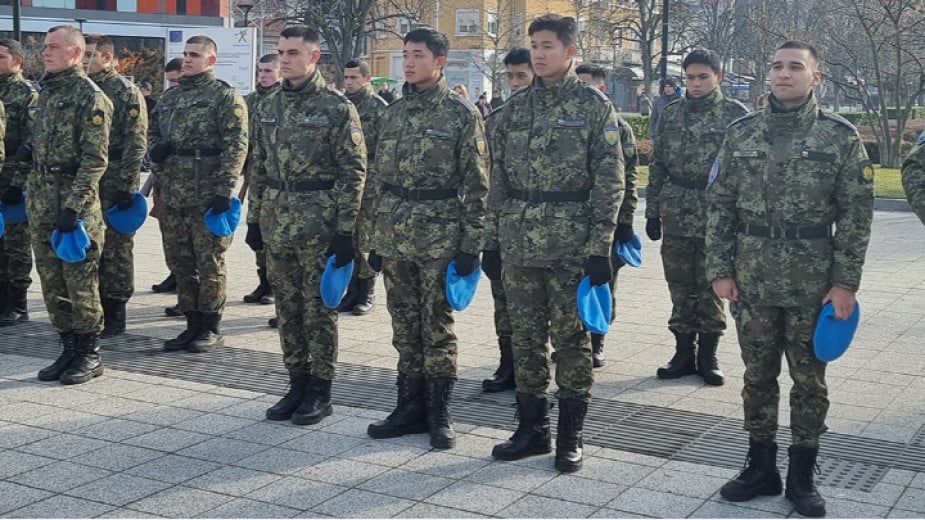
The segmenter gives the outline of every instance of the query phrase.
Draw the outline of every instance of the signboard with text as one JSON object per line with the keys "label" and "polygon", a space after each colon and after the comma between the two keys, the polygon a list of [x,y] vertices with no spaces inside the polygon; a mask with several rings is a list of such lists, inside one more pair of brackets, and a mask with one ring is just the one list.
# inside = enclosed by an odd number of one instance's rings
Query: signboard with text
{"label": "signboard with text", "polygon": [[197,35],[207,36],[215,41],[218,48],[217,59],[215,67],[216,76],[230,83],[240,94],[245,95],[254,89],[256,54],[256,28],[235,28],[202,27],[196,28],[168,29],[166,37],[167,46],[166,53],[166,60],[178,57],[182,58],[186,40]]}

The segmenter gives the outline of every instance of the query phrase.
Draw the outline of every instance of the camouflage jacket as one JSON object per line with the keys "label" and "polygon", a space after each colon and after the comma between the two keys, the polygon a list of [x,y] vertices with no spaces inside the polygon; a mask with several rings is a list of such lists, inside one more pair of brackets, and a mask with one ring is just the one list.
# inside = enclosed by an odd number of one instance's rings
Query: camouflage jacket
{"label": "camouflage jacket", "polygon": [[136,191],[139,186],[140,170],[147,146],[148,119],[145,101],[140,89],[129,80],[110,67],[90,77],[103,91],[113,104],[114,110],[110,135],[109,166],[100,183],[100,196],[103,207],[107,209],[114,203],[112,199],[117,191]]}
{"label": "camouflage jacket", "polygon": [[192,76],[181,77],[178,86],[166,91],[155,109],[149,132],[149,144],[153,146],[162,140],[169,143],[174,151],[158,169],[159,191],[166,207],[183,208],[207,206],[215,195],[229,196],[242,169],[247,155],[248,139],[248,117],[244,99],[226,82],[216,78],[212,70]]}
{"label": "camouflage jacket", "polygon": [[[385,112],[388,103],[375,93],[371,85],[367,84],[364,88],[354,94],[346,93],[347,98],[356,106],[362,125],[367,152],[367,161],[369,165],[374,165],[379,122]],[[366,249],[374,219],[373,208],[376,194],[378,190],[367,182],[363,196],[363,200],[357,226],[361,247]]]}
{"label": "camouflage jacket", "polygon": [[916,144],[904,161],[902,167],[902,182],[908,201],[922,222],[925,223],[925,131],[918,138]]}
{"label": "camouflage jacket", "polygon": [[634,132],[627,122],[618,115],[617,119],[624,162],[625,182],[623,199],[618,213],[617,224],[632,225],[635,211],[638,204],[638,196],[637,192],[638,176],[637,168],[638,157]]}
{"label": "camouflage jacket", "polygon": [[242,172],[246,180],[250,181],[251,161],[257,146],[255,140],[256,132],[255,128],[257,123],[254,119],[259,102],[271,93],[279,89],[281,83],[276,83],[268,87],[264,87],[258,84],[255,90],[244,97],[248,110],[249,121],[248,125],[249,131],[249,142],[247,158],[244,166]]}
{"label": "camouflage jacket", "polygon": [[[854,290],[858,289],[873,216],[873,170],[856,129],[842,117],[823,112],[812,99],[798,110],[786,112],[770,108],[750,114],[734,122],[729,128],[722,148],[710,173],[706,231],[706,273],[709,280],[725,277],[735,277],[742,299],[754,305],[788,307],[817,305],[833,284]],[[744,230],[741,226],[767,226],[793,234],[794,228],[823,227],[830,229],[834,223],[836,230],[831,238],[812,238],[782,237],[771,238]]]}
{"label": "camouflage jacket", "polygon": [[[327,89],[323,75],[317,70],[304,84],[295,88],[286,82],[260,102],[253,118],[256,146],[254,151],[251,175],[253,183],[249,198],[248,223],[259,223],[265,240],[276,247],[328,245],[336,232],[354,234],[366,173],[366,151],[359,117],[355,108],[342,94]],[[328,181],[332,188],[309,190],[298,187],[298,183]],[[281,182],[295,184],[291,187],[281,186]]]}
{"label": "camouflage jacket", "polygon": [[[375,165],[370,169],[371,189],[376,189],[375,218],[370,247],[383,256],[422,260],[453,257],[460,251],[475,255],[480,253],[484,238],[485,208],[488,186],[488,147],[485,140],[483,120],[476,107],[447,88],[444,77],[433,87],[419,92],[407,83],[403,87],[403,97],[388,106],[380,122]],[[457,190],[458,197],[439,200],[415,200],[399,197],[388,186],[408,190]]]}
{"label": "camouflage jacket", "polygon": [[[3,140],[7,156],[13,155],[21,145],[31,142],[31,128],[30,109],[36,105],[38,98],[38,92],[31,84],[24,80],[21,72],[0,77],[0,97],[2,101],[5,114],[5,132]],[[7,158],[0,172],[0,195],[10,186],[24,188],[31,166],[27,163],[21,163],[12,161]]]}
{"label": "camouflage jacket", "polygon": [[31,226],[52,229],[60,211],[66,208],[75,210],[84,221],[88,232],[97,242],[101,242],[103,234],[102,215],[98,193],[99,182],[108,165],[109,137],[114,106],[98,86],[84,74],[83,66],[79,64],[58,73],[46,74],[41,81],[41,92],[37,104],[33,109],[33,170],[28,179],[27,190],[29,194],[27,208]]}
{"label": "camouflage jacket", "polygon": [[668,105],[660,115],[655,139],[653,159],[649,171],[649,178],[646,196],[646,218],[661,218],[665,235],[701,238],[704,232],[705,190],[710,169],[726,134],[726,128],[731,122],[748,113],[748,109],[738,101],[726,99],[718,88],[710,94],[701,98],[684,97]]}
{"label": "camouflage jacket", "polygon": [[[557,261],[585,259],[590,255],[609,257],[624,189],[624,163],[616,112],[609,100],[597,89],[581,83],[572,66],[564,78],[553,86],[544,86],[538,76],[531,86],[519,90],[510,97],[494,122],[491,182],[489,235],[485,250],[500,250],[504,261],[523,266],[547,266]],[[528,201],[512,195],[516,192],[587,192],[587,200],[571,202]]]}

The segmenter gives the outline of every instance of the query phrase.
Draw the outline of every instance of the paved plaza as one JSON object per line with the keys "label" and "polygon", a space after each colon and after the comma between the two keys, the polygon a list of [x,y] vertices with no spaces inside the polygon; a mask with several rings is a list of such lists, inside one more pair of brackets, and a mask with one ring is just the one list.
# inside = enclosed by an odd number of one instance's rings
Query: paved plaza
{"label": "paved plaza", "polygon": [[[719,497],[718,490],[742,466],[748,437],[741,429],[742,365],[734,332],[723,337],[718,357],[727,377],[724,387],[706,387],[696,375],[668,382],[655,379],[655,369],[670,358],[674,341],[666,326],[670,305],[657,246],[644,239],[644,267],[620,270],[617,320],[606,345],[607,366],[595,371],[594,399],[586,425],[584,469],[568,476],[554,471],[552,454],[513,462],[493,462],[490,449],[515,427],[513,393],[481,394],[478,383],[494,371],[498,358],[488,283],[483,283],[470,309],[456,314],[460,364],[454,406],[458,436],[456,449],[430,450],[427,434],[375,441],[365,435],[367,423],[385,417],[394,400],[395,353],[380,279],[376,311],[367,317],[340,316],[339,376],[334,385],[335,414],[310,428],[266,421],[263,413],[286,388],[276,331],[265,326],[273,307],[245,304],[240,299],[257,285],[253,255],[244,243],[245,226],[240,228],[228,256],[228,303],[222,324],[227,348],[205,355],[160,352],[160,343],[183,330],[184,320],[164,317],[163,308],[175,303],[175,295],[154,295],[149,288],[166,274],[157,223],[150,219],[136,237],[136,294],[129,305],[128,335],[103,342],[104,376],[77,388],[38,382],[34,374],[58,353],[57,337],[49,327],[37,279],[28,296],[33,323],[0,330],[0,517],[430,517],[698,517],[773,518],[797,516],[782,495],[733,505]],[[831,408],[822,442],[820,486],[830,517],[925,518],[925,228],[911,212],[877,211],[859,299],[863,319],[850,351],[828,367]],[[783,374],[781,421],[787,425],[789,379]],[[780,433],[782,464],[790,431]],[[635,228],[645,227],[640,207]]]}

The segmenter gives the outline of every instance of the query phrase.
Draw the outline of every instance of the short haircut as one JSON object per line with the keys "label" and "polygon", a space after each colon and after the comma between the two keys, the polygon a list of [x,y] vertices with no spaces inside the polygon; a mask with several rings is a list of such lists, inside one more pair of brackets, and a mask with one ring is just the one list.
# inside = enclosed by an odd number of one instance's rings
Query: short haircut
{"label": "short haircut", "polygon": [[217,55],[218,50],[216,42],[208,36],[201,35],[197,35],[189,38],[185,43],[188,44],[195,44],[202,45],[207,51],[211,51],[212,53]]}
{"label": "short haircut", "polygon": [[110,52],[114,54],[115,48],[112,39],[103,34],[95,33],[85,35],[85,40],[88,46],[91,45],[96,45],[96,50],[101,53]]}
{"label": "short haircut", "polygon": [[578,24],[574,17],[568,16],[564,17],[558,14],[550,13],[536,17],[530,24],[528,28],[528,33],[531,37],[537,31],[548,30],[554,32],[562,43],[567,46],[575,44],[578,37]]}
{"label": "short haircut", "polygon": [[312,27],[304,25],[297,25],[295,26],[288,26],[280,33],[280,37],[285,38],[301,38],[304,42],[316,45],[320,45],[320,35],[318,31]]}
{"label": "short haircut", "polygon": [[446,35],[430,27],[419,27],[412,30],[405,35],[403,42],[406,44],[410,42],[419,43],[424,43],[434,56],[435,58],[447,56],[449,51],[449,42]]}
{"label": "short haircut", "polygon": [[0,39],[0,46],[5,47],[13,58],[17,58],[24,59],[23,47],[19,41],[11,39]]}
{"label": "short haircut", "polygon": [[355,68],[359,69],[361,75],[365,77],[371,73],[371,69],[368,63],[365,60],[355,59],[347,62],[344,67],[346,69],[350,69]]}
{"label": "short haircut", "polygon": [[682,67],[685,71],[690,65],[696,64],[700,64],[708,66],[716,73],[722,72],[722,66],[720,58],[716,52],[705,48],[696,48],[686,55],[682,63]]}
{"label": "short haircut", "polygon": [[170,72],[180,72],[182,69],[183,58],[174,58],[166,63],[165,68],[165,73]]}
{"label": "short haircut", "polygon": [[589,74],[593,80],[599,80],[602,84],[606,79],[606,74],[605,70],[601,67],[595,64],[583,63],[575,69],[576,74]]}
{"label": "short haircut", "polygon": [[532,64],[530,54],[530,50],[524,47],[513,47],[506,55],[503,61],[504,65],[513,65],[528,64],[532,70]]}
{"label": "short haircut", "polygon": [[775,52],[780,50],[787,49],[807,50],[814,61],[814,65],[818,65],[820,60],[817,50],[814,46],[807,42],[796,40],[787,40],[778,47]]}
{"label": "short haircut", "polygon": [[69,25],[59,25],[50,28],[47,32],[49,34],[55,32],[62,32],[66,33],[69,43],[82,49],[86,49],[86,42],[83,33],[76,27]]}
{"label": "short haircut", "polygon": [[278,54],[274,53],[270,53],[264,55],[259,58],[258,63],[278,63],[279,57],[278,59]]}

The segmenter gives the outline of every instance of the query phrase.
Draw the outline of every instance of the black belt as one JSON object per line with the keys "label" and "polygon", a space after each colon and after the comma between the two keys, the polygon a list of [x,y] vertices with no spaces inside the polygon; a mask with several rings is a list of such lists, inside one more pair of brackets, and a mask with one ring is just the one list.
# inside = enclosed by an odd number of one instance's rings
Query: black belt
{"label": "black belt", "polygon": [[771,227],[753,224],[743,223],[738,223],[736,230],[739,233],[752,236],[771,238],[790,239],[819,239],[832,237],[832,230],[831,226],[820,225],[806,226]]}
{"label": "black belt", "polygon": [[399,198],[410,200],[444,200],[458,197],[458,192],[456,188],[411,190],[395,185],[384,183],[383,187]]}
{"label": "black belt", "polygon": [[272,189],[291,191],[316,191],[329,190],[335,187],[335,180],[318,181],[308,180],[286,181],[270,178],[265,179],[266,186]]}
{"label": "black belt", "polygon": [[533,202],[581,202],[588,201],[590,197],[590,190],[572,191],[545,191],[523,190],[510,190],[508,193],[512,198],[524,201]]}
{"label": "black belt", "polygon": [[692,190],[705,190],[707,186],[707,181],[699,182],[694,182],[686,180],[681,178],[669,177],[668,180],[671,184],[684,188]]}
{"label": "black belt", "polygon": [[208,157],[220,155],[222,150],[218,148],[176,148],[173,152],[175,156],[186,157]]}

